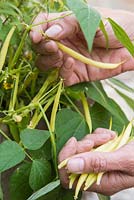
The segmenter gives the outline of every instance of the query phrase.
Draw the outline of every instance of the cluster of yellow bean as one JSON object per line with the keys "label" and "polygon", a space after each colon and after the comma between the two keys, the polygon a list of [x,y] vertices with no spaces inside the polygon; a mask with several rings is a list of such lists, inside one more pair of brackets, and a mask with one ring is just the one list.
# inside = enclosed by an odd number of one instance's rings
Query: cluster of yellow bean
{"label": "cluster of yellow bean", "polygon": [[[77,181],[77,186],[76,184],[74,199],[77,199],[78,197],[79,192],[83,184],[84,184],[84,190],[86,190],[94,183],[100,184],[101,180],[102,177],[105,172],[102,172],[97,174],[93,173],[87,174],[89,173],[81,174],[70,174],[69,179],[70,179],[69,186],[69,187],[71,190],[74,183],[76,179]],[[114,151],[118,149],[129,142],[129,141],[133,139],[133,138],[129,136],[131,136],[132,128],[133,125],[132,124],[133,122],[131,121],[126,128],[124,128],[121,134],[112,140],[100,146],[95,149],[91,150],[93,151],[100,152],[110,152]],[[69,157],[60,163],[58,167],[60,169],[66,166],[67,164],[67,163],[71,157]]]}

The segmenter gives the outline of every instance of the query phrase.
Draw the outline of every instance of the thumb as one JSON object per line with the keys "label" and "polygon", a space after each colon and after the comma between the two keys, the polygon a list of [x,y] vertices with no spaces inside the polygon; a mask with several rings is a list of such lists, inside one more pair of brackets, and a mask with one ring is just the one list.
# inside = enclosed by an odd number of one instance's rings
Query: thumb
{"label": "thumb", "polygon": [[[64,17],[54,21],[49,24],[49,28],[45,31],[46,35],[50,38],[58,40],[65,39],[68,37],[74,36],[74,34],[78,33],[79,29],[80,31],[79,25],[74,15],[71,15]],[[61,17],[67,14],[62,12]]]}
{"label": "thumb", "polygon": [[129,160],[128,155],[127,148],[124,147],[114,152],[89,152],[78,154],[70,159],[67,164],[68,171],[72,173],[77,173],[77,174],[94,172],[95,173],[103,172],[108,171],[123,171],[129,173],[128,170],[130,164],[134,166],[134,162],[132,163],[133,158],[130,154],[130,158]]}

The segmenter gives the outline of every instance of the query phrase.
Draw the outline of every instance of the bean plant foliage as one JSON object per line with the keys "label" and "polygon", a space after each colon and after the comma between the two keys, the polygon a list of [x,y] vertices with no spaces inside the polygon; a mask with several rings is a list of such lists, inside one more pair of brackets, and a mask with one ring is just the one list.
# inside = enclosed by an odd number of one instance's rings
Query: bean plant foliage
{"label": "bean plant foliage", "polygon": [[[110,119],[113,118],[113,125],[112,129],[119,133],[128,122],[127,118],[120,107],[111,99],[106,94],[100,82],[78,84],[74,86],[65,88],[63,84],[63,80],[59,77],[57,68],[46,72],[40,72],[36,67],[35,63],[36,55],[33,51],[29,36],[29,32],[32,27],[32,21],[39,12],[59,12],[69,10],[70,15],[75,14],[87,41],[89,51],[91,51],[94,37],[99,25],[106,39],[108,39],[100,14],[83,0],[65,0],[67,1],[55,0],[1,0],[0,3],[0,43],[1,47],[0,56],[0,134],[4,141],[0,145],[0,172],[2,176],[7,173],[7,170],[12,169],[7,183],[3,186],[3,178],[1,182],[0,199],[5,199],[6,194],[1,191],[9,190],[8,199],[13,200],[51,200],[72,200],[74,195],[72,190],[65,189],[61,186],[57,166],[57,158],[59,152],[69,138],[73,136],[79,140],[98,127],[108,128]],[[118,39],[129,51],[133,56],[134,47],[124,30],[117,24],[112,19],[108,19]],[[128,86],[121,84],[123,83],[110,79],[128,90]],[[99,199],[108,199],[106,197],[99,195]],[[81,199],[81,193],[78,198]]]}

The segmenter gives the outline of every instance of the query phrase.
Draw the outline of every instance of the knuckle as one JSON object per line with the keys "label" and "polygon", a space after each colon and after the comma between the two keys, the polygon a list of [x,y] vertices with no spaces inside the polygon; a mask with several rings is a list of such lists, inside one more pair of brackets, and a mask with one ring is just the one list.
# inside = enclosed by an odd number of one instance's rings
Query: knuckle
{"label": "knuckle", "polygon": [[92,168],[94,173],[102,172],[105,171],[105,170],[107,166],[107,164],[106,159],[105,159],[102,157],[95,157],[97,158],[93,157],[91,161],[91,168]]}

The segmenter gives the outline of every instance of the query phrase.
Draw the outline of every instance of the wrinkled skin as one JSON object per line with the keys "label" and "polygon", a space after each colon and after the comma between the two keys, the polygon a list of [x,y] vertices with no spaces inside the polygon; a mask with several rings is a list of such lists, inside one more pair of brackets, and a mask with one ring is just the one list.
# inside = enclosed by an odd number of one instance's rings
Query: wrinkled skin
{"label": "wrinkled skin", "polygon": [[[61,181],[64,187],[68,188],[69,179],[68,178],[68,172],[73,173],[78,173],[76,174],[95,172],[95,173],[102,172],[107,172],[103,176],[102,180],[100,185],[93,184],[88,190],[106,195],[112,195],[124,189],[130,188],[134,186],[134,153],[133,155],[134,149],[134,141],[113,152],[108,153],[100,152],[91,152],[90,150],[94,147],[100,146],[100,145],[105,143],[114,138],[115,136],[114,132],[106,129],[98,128],[93,134],[88,135],[80,141],[78,141],[73,137],[67,142],[61,151],[59,155],[59,162],[60,162],[68,157],[73,156],[68,162],[66,168],[60,170],[60,175]],[[82,159],[83,166],[79,164]]]}
{"label": "wrinkled skin", "polygon": [[[105,38],[100,30],[97,31],[94,42],[92,54],[87,51],[87,46],[83,35],[77,22],[75,17],[72,15],[64,18],[53,21],[48,23],[33,27],[33,28],[30,34],[33,44],[35,50],[38,54],[36,65],[42,70],[46,70],[53,67],[59,67],[61,76],[64,80],[65,85],[72,85],[81,82],[88,81],[92,81],[99,80],[114,76],[123,72],[134,69],[134,60],[129,53],[116,39],[108,22],[106,20],[104,23],[109,36],[109,51],[106,50]],[[58,40],[67,46],[82,54],[87,57],[91,58],[98,61],[104,62],[117,63],[126,60],[126,62],[116,69],[110,70],[100,69],[84,64],[77,60],[76,60],[59,50],[56,44],[53,40],[47,41],[42,37],[41,31],[45,32],[51,39]],[[118,10],[98,9],[101,13],[103,17],[110,17],[122,26],[128,34],[132,41],[134,38],[134,26],[131,25],[134,24],[134,13]],[[48,15],[44,13],[40,13],[34,20],[34,24],[63,15],[66,13],[54,13]]]}

